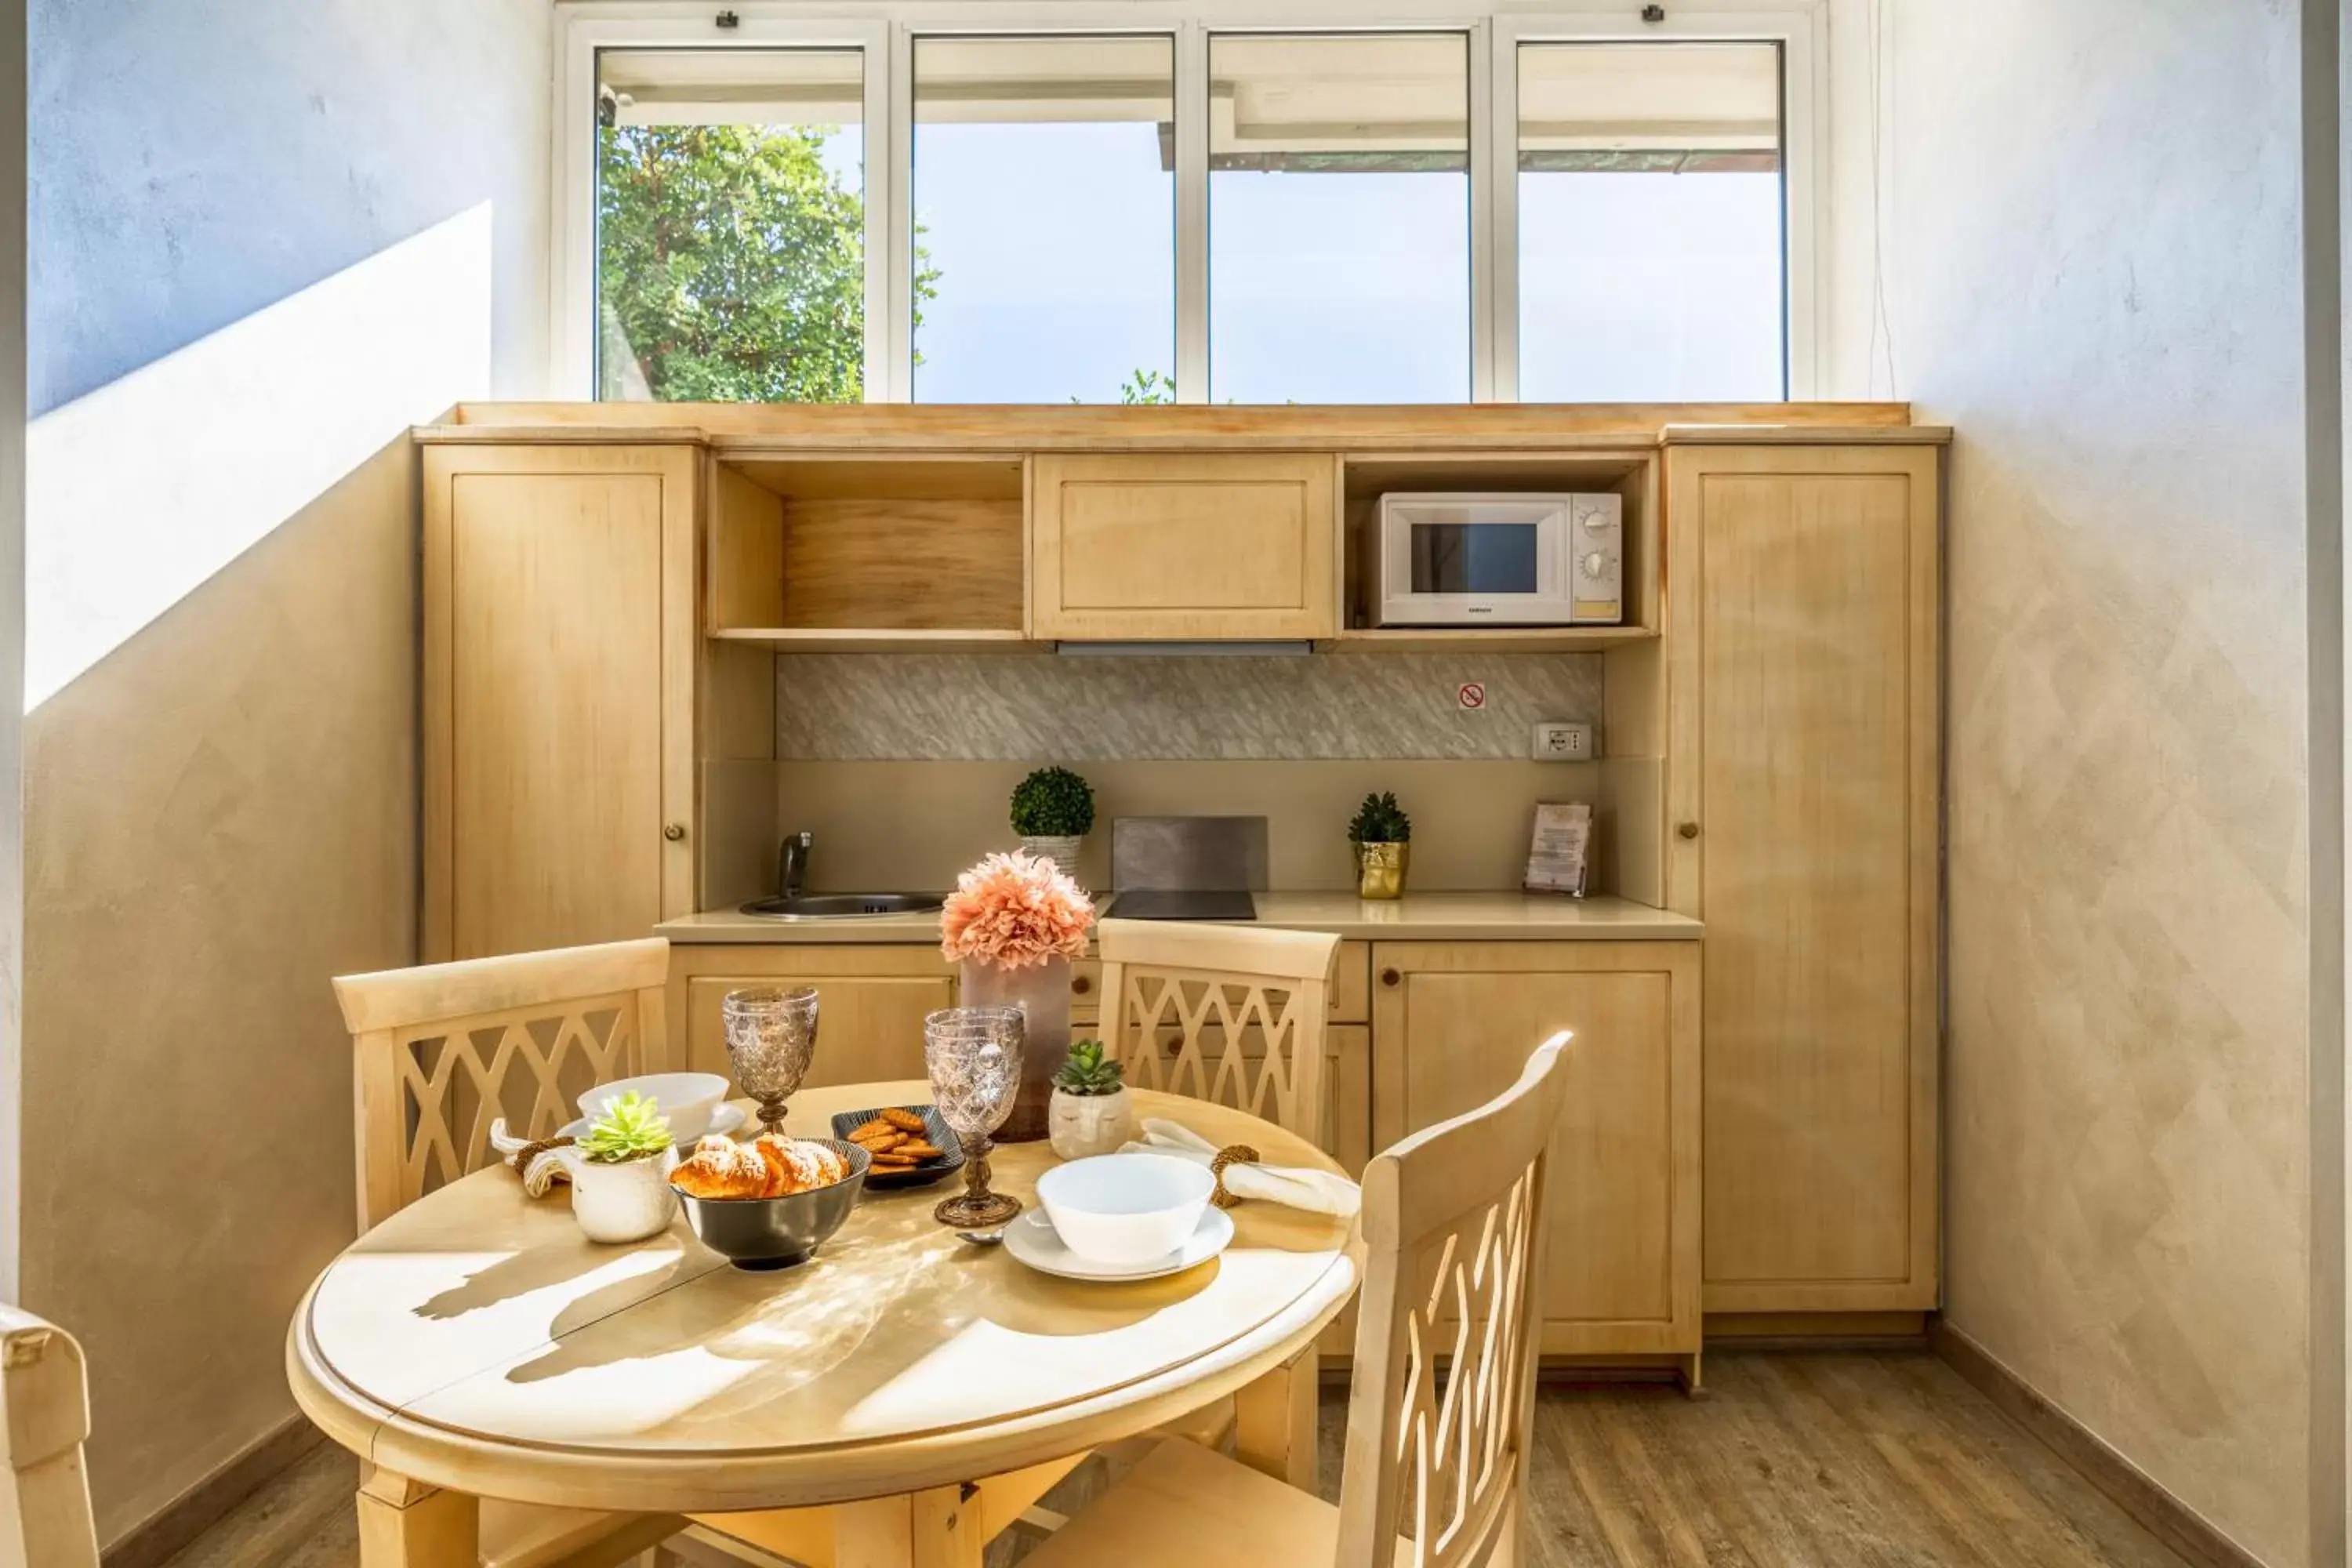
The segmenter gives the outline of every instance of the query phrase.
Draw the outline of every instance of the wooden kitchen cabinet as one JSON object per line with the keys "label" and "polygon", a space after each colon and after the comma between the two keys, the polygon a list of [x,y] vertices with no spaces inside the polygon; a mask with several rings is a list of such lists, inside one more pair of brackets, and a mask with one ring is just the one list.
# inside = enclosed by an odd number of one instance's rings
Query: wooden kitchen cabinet
{"label": "wooden kitchen cabinet", "polygon": [[1938,863],[1938,448],[1926,444],[1680,446],[1668,456],[1667,904],[1705,921],[1706,1310],[1714,1313],[1922,1310],[1937,1304],[1937,1041]]}
{"label": "wooden kitchen cabinet", "polygon": [[427,443],[423,449],[422,838],[421,958],[434,962],[640,937],[660,920],[693,910],[693,858],[696,449],[688,445],[516,445]]}
{"label": "wooden kitchen cabinet", "polygon": [[1338,632],[1341,546],[1336,500],[1337,458],[1328,453],[1035,455],[1032,464],[1032,582],[1030,635],[1038,639],[1108,640],[1133,639],[1218,640],[1331,638]]}
{"label": "wooden kitchen cabinet", "polygon": [[1561,1029],[1573,1031],[1567,1105],[1550,1155],[1541,1349],[1548,1355],[1674,1358],[1694,1379],[1700,1343],[1700,945],[1694,941],[1375,943],[1372,953],[1372,1147],[1384,1148],[1410,1132],[1474,1109],[1514,1082],[1535,1047]]}
{"label": "wooden kitchen cabinet", "polygon": [[721,1015],[721,1000],[729,991],[755,986],[814,986],[820,998],[817,1046],[804,1089],[858,1082],[927,1078],[922,1027],[926,1014],[955,1004],[955,972],[931,945],[736,944],[673,944],[667,1002],[670,1017],[684,1021],[686,1069],[731,1075]]}

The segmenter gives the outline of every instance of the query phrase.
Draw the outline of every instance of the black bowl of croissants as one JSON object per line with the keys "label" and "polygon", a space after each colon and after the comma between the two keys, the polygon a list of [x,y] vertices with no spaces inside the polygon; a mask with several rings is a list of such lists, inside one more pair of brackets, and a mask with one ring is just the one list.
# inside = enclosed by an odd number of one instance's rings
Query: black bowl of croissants
{"label": "black bowl of croissants", "polygon": [[744,1269],[778,1269],[803,1262],[841,1226],[856,1205],[871,1161],[866,1150],[853,1142],[795,1138],[765,1131],[745,1144],[719,1135],[705,1136],[668,1176],[697,1236],[707,1246]]}

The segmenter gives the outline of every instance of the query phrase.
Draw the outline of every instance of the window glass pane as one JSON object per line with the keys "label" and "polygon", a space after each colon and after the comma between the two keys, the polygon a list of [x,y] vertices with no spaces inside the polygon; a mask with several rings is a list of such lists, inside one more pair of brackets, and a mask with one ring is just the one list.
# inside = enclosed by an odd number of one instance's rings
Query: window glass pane
{"label": "window glass pane", "polygon": [[1467,37],[1457,33],[1409,36],[1213,36],[1209,42],[1211,400],[1252,403],[1466,402],[1471,382]]}
{"label": "window glass pane", "polygon": [[1165,37],[920,38],[914,41],[914,399],[928,402],[1066,402],[1171,401],[1174,348],[1173,39]]}
{"label": "window glass pane", "polygon": [[865,236],[862,56],[858,50],[605,50],[598,55],[597,395],[619,400],[849,402],[864,396]]}
{"label": "window glass pane", "polygon": [[1518,396],[1524,401],[1772,401],[1785,396],[1780,63],[1776,44],[1527,44],[1518,50]]}

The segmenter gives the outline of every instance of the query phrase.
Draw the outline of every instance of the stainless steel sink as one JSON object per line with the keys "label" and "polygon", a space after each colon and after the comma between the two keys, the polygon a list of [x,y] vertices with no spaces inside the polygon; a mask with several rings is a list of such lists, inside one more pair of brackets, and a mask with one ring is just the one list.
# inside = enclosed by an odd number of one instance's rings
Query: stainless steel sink
{"label": "stainless steel sink", "polygon": [[782,921],[839,919],[926,912],[941,909],[944,899],[932,894],[890,893],[808,895],[767,898],[740,905],[743,914]]}

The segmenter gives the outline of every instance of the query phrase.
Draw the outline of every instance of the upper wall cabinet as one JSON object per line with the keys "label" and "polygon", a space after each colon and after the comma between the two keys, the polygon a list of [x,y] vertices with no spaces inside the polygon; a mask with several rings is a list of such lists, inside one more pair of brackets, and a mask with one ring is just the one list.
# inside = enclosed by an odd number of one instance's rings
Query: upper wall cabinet
{"label": "upper wall cabinet", "polygon": [[1927,445],[1686,446],[1669,453],[1667,894],[1671,908],[1705,920],[1705,1305],[1713,1312],[1922,1310],[1937,1304],[1937,1041],[1938,865],[1938,448]]}
{"label": "upper wall cabinet", "polygon": [[1323,454],[1131,454],[1090,456],[1040,454],[1033,459],[1031,635],[1043,640],[1223,640],[1330,638],[1338,631],[1340,548],[1334,456]]}
{"label": "upper wall cabinet", "polygon": [[693,910],[694,677],[698,643],[694,597],[698,449],[688,445],[432,445],[424,448],[423,835],[422,957],[429,963],[641,936],[656,921]]}

